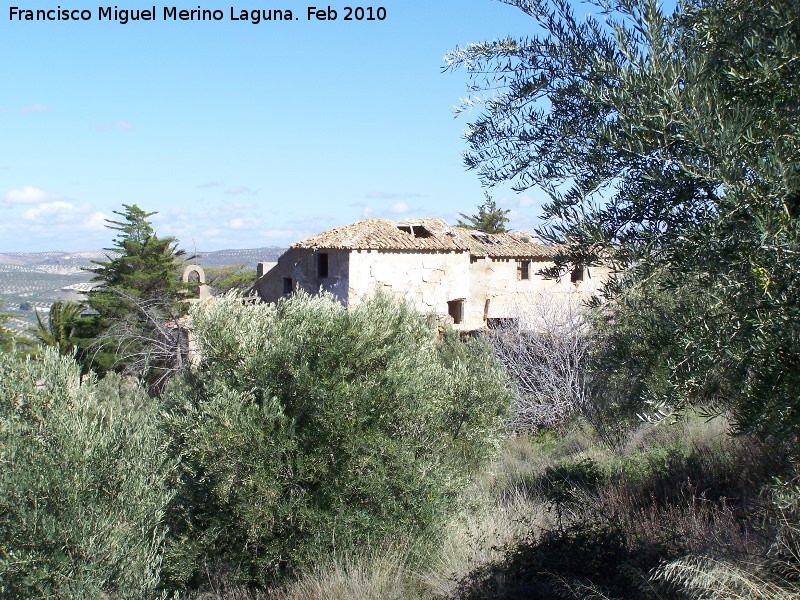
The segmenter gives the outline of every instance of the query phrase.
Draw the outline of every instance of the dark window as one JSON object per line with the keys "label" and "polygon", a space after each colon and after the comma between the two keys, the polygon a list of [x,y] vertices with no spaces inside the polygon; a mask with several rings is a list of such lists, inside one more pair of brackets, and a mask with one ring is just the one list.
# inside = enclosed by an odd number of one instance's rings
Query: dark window
{"label": "dark window", "polygon": [[293,290],[293,282],[292,278],[286,277],[284,278],[283,279],[283,294],[291,294]]}
{"label": "dark window", "polygon": [[574,284],[578,284],[583,281],[584,277],[584,271],[582,267],[575,267],[571,274],[571,282]]}
{"label": "dark window", "polygon": [[419,225],[399,225],[398,228],[400,230],[411,235],[416,238],[425,238],[432,237],[432,233],[427,229],[423,226]]}
{"label": "dark window", "polygon": [[517,261],[517,270],[518,280],[530,280],[530,261]]}
{"label": "dark window", "polygon": [[420,238],[428,238],[432,236],[432,233],[423,226],[417,225],[412,228],[415,237]]}
{"label": "dark window", "polygon": [[319,253],[317,256],[317,269],[319,278],[327,278],[329,270],[329,263],[328,259],[329,257],[328,253]]}
{"label": "dark window", "polygon": [[464,316],[464,300],[454,300],[448,302],[448,311],[449,315],[453,318],[454,324],[459,324],[463,322]]}

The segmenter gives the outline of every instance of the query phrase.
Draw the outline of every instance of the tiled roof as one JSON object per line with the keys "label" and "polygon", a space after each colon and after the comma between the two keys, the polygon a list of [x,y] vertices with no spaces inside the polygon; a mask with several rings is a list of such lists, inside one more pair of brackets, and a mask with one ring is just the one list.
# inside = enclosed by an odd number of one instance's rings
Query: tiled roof
{"label": "tiled roof", "polygon": [[326,231],[292,245],[292,248],[366,250],[415,251],[441,252],[456,251],[468,252],[474,256],[548,258],[556,255],[558,248],[534,243],[526,233],[485,234],[461,227],[452,227],[440,219],[423,219],[399,221],[368,219]]}

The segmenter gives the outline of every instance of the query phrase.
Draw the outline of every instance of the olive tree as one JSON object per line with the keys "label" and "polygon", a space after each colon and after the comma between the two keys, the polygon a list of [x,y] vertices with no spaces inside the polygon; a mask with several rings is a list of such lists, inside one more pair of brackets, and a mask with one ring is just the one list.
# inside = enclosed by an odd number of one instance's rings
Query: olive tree
{"label": "olive tree", "polygon": [[171,579],[177,586],[186,581],[199,586],[210,574],[222,574],[239,583],[263,583],[312,562],[326,554],[433,535],[447,517],[472,473],[498,449],[511,397],[502,368],[480,340],[463,341],[453,332],[439,338],[435,324],[406,305],[381,295],[348,309],[329,296],[296,295],[275,305],[246,303],[234,294],[192,308],[191,325],[201,358],[198,368],[188,371],[165,392],[174,452],[181,460],[183,485],[172,506]]}
{"label": "olive tree", "polygon": [[[596,3],[594,16],[577,19],[568,0],[506,0],[529,16],[538,33],[530,38],[471,44],[448,54],[448,67],[468,69],[476,92],[462,107],[480,109],[467,131],[466,166],[476,170],[487,185],[510,181],[520,191],[537,185],[550,194],[539,235],[565,249],[548,275],[559,276],[576,263],[610,262],[618,272],[605,291],[607,323],[614,339],[596,357],[604,362],[611,347],[638,383],[626,388],[642,392],[638,399],[679,408],[690,403],[732,412],[738,430],[790,438],[800,430],[800,262],[800,68],[800,4],[792,0],[684,0],[668,15],[652,0],[620,0]],[[650,322],[625,311],[639,302],[641,289],[650,289],[671,312]],[[630,314],[640,329],[614,338]],[[650,387],[647,374],[653,365],[667,376]]]}
{"label": "olive tree", "polygon": [[59,356],[57,348],[46,348],[33,359],[0,354],[0,597],[30,598],[152,598],[158,595],[166,529],[164,515],[172,494],[174,464],[161,452],[165,439],[158,426],[157,406],[137,387],[113,374],[99,381],[92,375],[81,380],[80,368],[71,358]]}

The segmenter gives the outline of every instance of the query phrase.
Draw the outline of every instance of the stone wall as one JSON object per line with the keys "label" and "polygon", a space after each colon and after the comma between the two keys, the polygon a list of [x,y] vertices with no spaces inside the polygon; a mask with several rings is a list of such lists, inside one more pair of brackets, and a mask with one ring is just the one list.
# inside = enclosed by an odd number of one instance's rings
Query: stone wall
{"label": "stone wall", "polygon": [[373,251],[352,251],[350,258],[350,280],[348,294],[348,303],[353,304],[379,289],[408,300],[421,312],[448,314],[448,301],[462,299],[469,301],[469,254],[462,252],[441,252],[435,253]]}
{"label": "stone wall", "polygon": [[608,275],[608,269],[597,268],[583,269],[581,280],[573,284],[572,277],[568,274],[559,281],[545,279],[537,272],[544,268],[551,267],[554,263],[542,260],[530,260],[528,267],[528,279],[521,279],[520,263],[517,259],[491,258],[481,258],[473,257],[470,266],[470,299],[468,303],[468,316],[467,320],[470,325],[479,326],[485,315],[488,319],[513,317],[518,306],[524,306],[543,294],[552,298],[553,302],[566,301],[566,296],[572,296],[576,293],[586,297],[596,293]]}
{"label": "stone wall", "polygon": [[464,319],[456,328],[469,330],[484,327],[488,319],[513,318],[521,307],[540,300],[543,294],[554,302],[564,302],[578,295],[586,297],[597,292],[608,274],[608,269],[594,268],[584,270],[581,278],[574,283],[569,274],[560,281],[546,280],[537,272],[553,263],[531,260],[528,264],[528,279],[521,279],[519,262],[515,259],[483,258],[472,257],[466,252],[436,252],[357,250],[329,250],[321,252],[328,255],[328,277],[319,277],[319,250],[291,249],[281,256],[277,264],[257,280],[256,291],[265,302],[275,302],[286,294],[286,280],[291,278],[291,291],[303,290],[313,295],[323,290],[331,292],[343,305],[350,306],[380,290],[408,301],[419,311],[447,317],[454,303],[460,304]]}
{"label": "stone wall", "polygon": [[[349,285],[349,266],[348,257],[349,251],[335,250],[316,251],[308,249],[290,249],[279,258],[278,263],[257,280],[255,288],[259,296],[266,302],[275,302],[285,295],[286,284],[285,280],[291,279],[291,291],[303,290],[311,294],[316,294],[323,290],[330,292],[343,304],[347,304]],[[328,254],[328,277],[318,277],[319,261],[319,254]]]}

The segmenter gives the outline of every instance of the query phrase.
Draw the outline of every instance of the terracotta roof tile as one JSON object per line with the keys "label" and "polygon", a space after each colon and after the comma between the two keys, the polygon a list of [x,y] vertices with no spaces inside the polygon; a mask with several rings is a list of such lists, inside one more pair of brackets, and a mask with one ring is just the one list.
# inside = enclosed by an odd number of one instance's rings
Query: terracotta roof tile
{"label": "terracotta roof tile", "polygon": [[534,243],[527,234],[521,233],[486,234],[461,227],[452,227],[440,219],[411,219],[398,222],[378,219],[368,219],[320,233],[292,245],[292,248],[415,251],[441,252],[456,251],[469,252],[472,256],[549,258],[556,255],[558,248]]}

